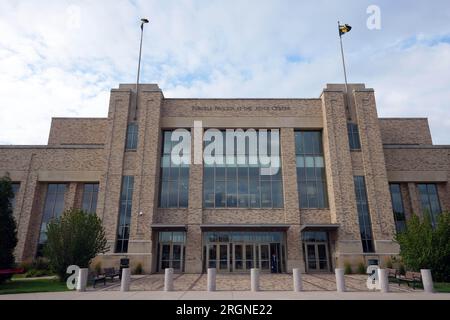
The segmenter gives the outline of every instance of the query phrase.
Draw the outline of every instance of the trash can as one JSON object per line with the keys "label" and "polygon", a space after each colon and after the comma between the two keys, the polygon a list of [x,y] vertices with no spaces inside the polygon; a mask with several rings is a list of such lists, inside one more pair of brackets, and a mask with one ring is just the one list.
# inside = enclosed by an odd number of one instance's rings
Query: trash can
{"label": "trash can", "polygon": [[124,258],[120,259],[120,271],[119,276],[121,280],[122,274],[122,270],[128,268],[129,268],[130,262],[131,261],[127,258]]}

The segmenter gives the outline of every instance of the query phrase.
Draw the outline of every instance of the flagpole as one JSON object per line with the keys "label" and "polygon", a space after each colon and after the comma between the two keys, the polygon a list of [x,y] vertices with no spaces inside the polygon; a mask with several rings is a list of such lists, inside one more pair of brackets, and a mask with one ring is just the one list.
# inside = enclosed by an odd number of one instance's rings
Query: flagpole
{"label": "flagpole", "polygon": [[141,61],[142,51],[143,41],[144,25],[149,22],[148,19],[141,19],[141,33],[140,44],[139,57],[137,75],[136,87],[135,110],[135,114],[134,118],[135,122],[137,120],[138,104],[138,96],[140,77]]}
{"label": "flagpole", "polygon": [[[345,89],[347,95],[348,93],[348,85],[347,74],[345,60],[343,45],[342,36],[341,31],[339,34],[340,38],[340,42],[341,52],[343,66],[345,81]],[[340,26],[340,23],[338,20],[338,30]]]}

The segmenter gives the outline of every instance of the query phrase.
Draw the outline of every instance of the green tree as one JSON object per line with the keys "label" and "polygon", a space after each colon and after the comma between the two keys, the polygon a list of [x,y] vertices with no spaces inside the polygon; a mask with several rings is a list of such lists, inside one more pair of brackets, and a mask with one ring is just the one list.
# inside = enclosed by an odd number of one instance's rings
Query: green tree
{"label": "green tree", "polygon": [[422,222],[418,216],[413,216],[407,223],[406,231],[397,235],[396,240],[400,245],[401,251],[400,253],[407,268],[412,271],[418,271],[421,269],[431,269],[434,280],[439,282],[444,281],[450,281],[450,213],[442,213],[438,218],[437,224],[435,228],[432,227],[430,216],[426,214]]}
{"label": "green tree", "polygon": [[[11,201],[14,196],[12,189],[11,179],[7,176],[0,179],[0,269],[8,269],[14,267],[15,263],[14,250],[17,244],[17,229],[15,219],[14,220]],[[10,277],[4,276],[0,276],[0,283],[5,281]]]}
{"label": "green tree", "polygon": [[95,215],[76,209],[72,209],[64,212],[60,218],[52,220],[47,227],[47,241],[44,247],[44,256],[49,260],[49,264],[52,270],[60,277],[61,281],[67,279],[66,271],[68,266],[72,265],[76,265],[82,268],[88,268],[92,260],[99,254],[107,251],[107,242],[101,220]]}

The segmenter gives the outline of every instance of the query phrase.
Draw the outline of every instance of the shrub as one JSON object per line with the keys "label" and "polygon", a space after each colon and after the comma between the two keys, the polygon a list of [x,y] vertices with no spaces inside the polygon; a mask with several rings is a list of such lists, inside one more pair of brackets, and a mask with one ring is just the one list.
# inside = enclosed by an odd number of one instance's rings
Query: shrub
{"label": "shrub", "polygon": [[[0,179],[0,269],[6,269],[13,268],[15,265],[14,250],[17,243],[17,228],[13,213],[11,202],[14,196],[12,188],[11,179],[7,176]],[[0,275],[0,284],[10,278],[10,276],[4,276]]]}
{"label": "shrub", "polygon": [[359,262],[361,263],[358,263],[357,269],[357,273],[360,274],[366,274],[367,272],[367,268],[365,263],[363,262]]}
{"label": "shrub", "polygon": [[134,274],[137,275],[141,275],[143,272],[143,268],[141,263],[138,263],[134,271]]}
{"label": "shrub", "polygon": [[71,265],[76,265],[82,268],[88,268],[92,260],[99,254],[107,251],[107,242],[101,220],[94,214],[90,214],[78,209],[74,209],[64,212],[60,218],[53,220],[48,224],[47,231],[47,242],[44,247],[44,255],[49,261],[51,269],[58,275],[62,282],[69,276],[66,273],[67,267]]}
{"label": "shrub", "polygon": [[344,271],[346,275],[349,275],[353,273],[351,264],[349,262],[345,262],[344,265]]}
{"label": "shrub", "polygon": [[406,231],[401,233],[396,236],[396,240],[400,245],[400,254],[407,269],[413,271],[418,271],[421,269],[430,269],[433,275],[433,279],[438,282],[450,282],[450,213],[443,213],[438,216],[436,226],[433,228],[429,214],[426,214],[422,222],[417,216],[413,216],[407,223]]}

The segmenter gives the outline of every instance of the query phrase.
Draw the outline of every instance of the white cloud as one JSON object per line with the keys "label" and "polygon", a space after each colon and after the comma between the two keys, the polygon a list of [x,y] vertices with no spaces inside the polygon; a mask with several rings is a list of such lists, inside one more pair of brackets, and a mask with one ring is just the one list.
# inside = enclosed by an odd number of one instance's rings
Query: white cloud
{"label": "white cloud", "polygon": [[[106,116],[110,89],[120,83],[135,82],[140,16],[148,16],[152,22],[146,26],[142,82],[158,82],[167,97],[317,97],[327,82],[343,82],[336,22],[340,20],[353,25],[354,29],[344,38],[347,55],[350,82],[364,82],[376,90],[380,116],[429,116],[435,143],[450,144],[448,134],[450,127],[450,45],[447,40],[450,33],[450,4],[445,0],[435,1],[434,6],[421,2],[412,4],[405,0],[395,2],[384,0],[377,1],[382,13],[382,31],[369,31],[366,27],[366,8],[372,1],[348,1],[332,3],[328,1],[200,1],[99,1],[3,0],[0,4],[0,124],[0,144],[46,144],[51,116]],[[295,63],[288,60],[294,56]]]}

